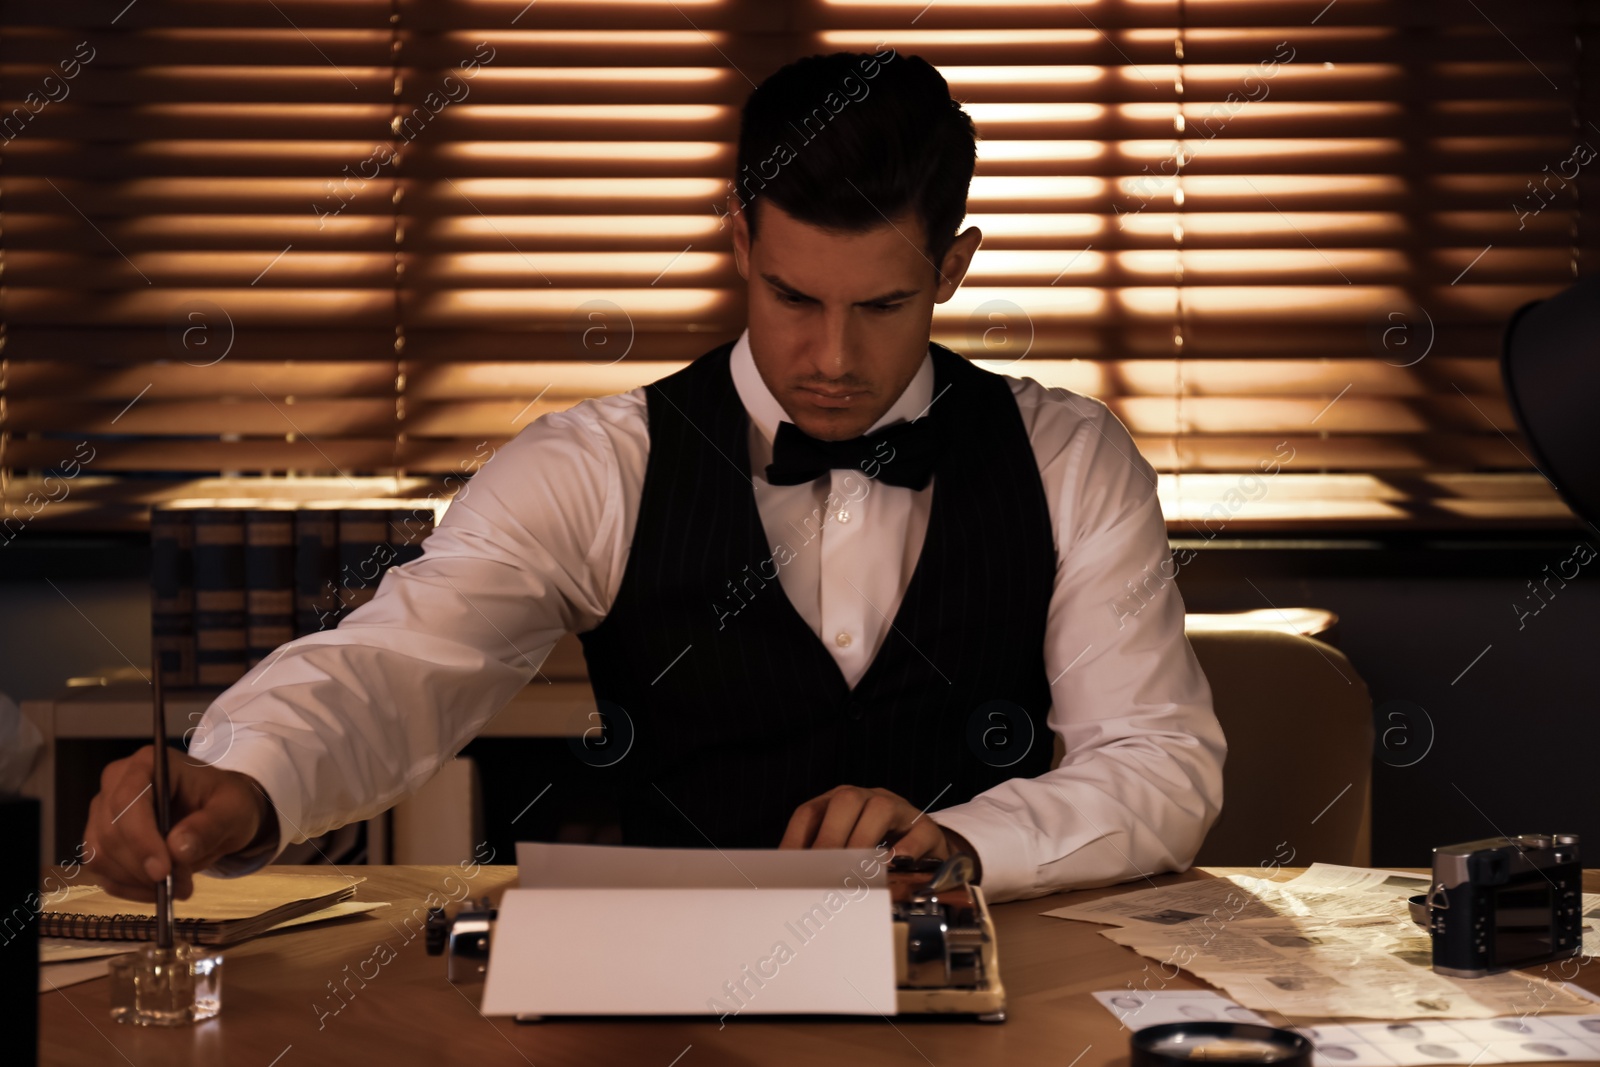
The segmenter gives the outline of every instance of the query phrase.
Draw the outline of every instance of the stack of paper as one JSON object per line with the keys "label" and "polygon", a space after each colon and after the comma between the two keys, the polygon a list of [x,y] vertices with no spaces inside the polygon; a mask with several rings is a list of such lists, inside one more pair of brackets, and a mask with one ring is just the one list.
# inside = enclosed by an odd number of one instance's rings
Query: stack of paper
{"label": "stack of paper", "polygon": [[[1180,968],[1229,993],[1244,1007],[1298,1019],[1486,1019],[1530,1014],[1589,1014],[1596,1006],[1564,985],[1577,960],[1550,964],[1548,974],[1516,971],[1472,979],[1455,979],[1432,972],[1430,936],[1409,917],[1407,897],[1427,890],[1427,879],[1406,873],[1316,864],[1295,879],[1280,882],[1236,875],[1123,894],[1044,913],[1051,916],[1114,925],[1101,934],[1161,963],[1136,990],[1160,989],[1162,974],[1169,978]],[[1593,899],[1585,898],[1585,911],[1593,910]]]}

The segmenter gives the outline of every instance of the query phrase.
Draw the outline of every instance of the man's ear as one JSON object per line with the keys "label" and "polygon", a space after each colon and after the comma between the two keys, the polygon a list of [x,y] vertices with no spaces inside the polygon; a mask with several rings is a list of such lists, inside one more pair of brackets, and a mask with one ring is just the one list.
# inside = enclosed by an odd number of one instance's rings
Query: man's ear
{"label": "man's ear", "polygon": [[976,226],[970,226],[954,238],[939,267],[941,276],[936,290],[935,303],[943,303],[952,297],[961,284],[981,243],[982,233]]}
{"label": "man's ear", "polygon": [[737,270],[745,280],[749,280],[749,260],[750,238],[747,218],[744,212],[744,206],[736,194],[730,194],[728,198],[728,210],[733,226],[733,248]]}

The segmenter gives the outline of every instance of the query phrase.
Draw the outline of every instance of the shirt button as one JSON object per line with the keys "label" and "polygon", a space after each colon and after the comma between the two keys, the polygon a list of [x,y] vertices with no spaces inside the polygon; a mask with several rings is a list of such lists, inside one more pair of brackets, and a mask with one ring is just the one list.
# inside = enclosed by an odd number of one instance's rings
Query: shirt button
{"label": "shirt button", "polygon": [[835,518],[841,524],[850,522],[850,512],[847,510],[842,508],[836,513]]}
{"label": "shirt button", "polygon": [[850,633],[845,631],[841,631],[836,634],[835,640],[837,645],[842,648],[846,648],[850,646],[852,642],[852,638]]}

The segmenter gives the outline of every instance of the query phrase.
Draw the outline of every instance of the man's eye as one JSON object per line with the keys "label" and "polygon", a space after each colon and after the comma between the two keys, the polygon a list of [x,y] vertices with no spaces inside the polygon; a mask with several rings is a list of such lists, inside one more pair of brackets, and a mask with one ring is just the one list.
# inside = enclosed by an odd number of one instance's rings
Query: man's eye
{"label": "man's eye", "polygon": [[890,312],[898,310],[904,306],[903,301],[902,303],[886,304],[879,304],[869,305],[875,312]]}
{"label": "man's eye", "polygon": [[797,306],[808,302],[807,298],[794,296],[786,293],[779,293],[778,296],[780,302],[793,306]]}

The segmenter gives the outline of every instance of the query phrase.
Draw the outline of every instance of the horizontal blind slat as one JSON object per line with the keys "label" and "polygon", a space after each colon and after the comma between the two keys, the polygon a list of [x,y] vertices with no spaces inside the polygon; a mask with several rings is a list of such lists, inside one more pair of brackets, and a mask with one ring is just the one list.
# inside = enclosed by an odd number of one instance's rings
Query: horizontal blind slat
{"label": "horizontal blind slat", "polygon": [[[1499,381],[1499,329],[1515,309],[1558,290],[1595,247],[1596,167],[1562,174],[1600,135],[1576,120],[1600,105],[1580,58],[1600,54],[1595,15],[1575,6],[1489,0],[1310,0],[1263,7],[1245,0],[1107,5],[1090,24],[1073,4],[931,5],[875,2],[541,2],[533,19],[522,0],[401,0],[396,30],[389,0],[180,0],[94,16],[44,6],[0,15],[1,210],[5,261],[4,466],[18,472],[60,461],[52,450],[77,432],[95,441],[103,471],[204,475],[213,469],[365,477],[452,470],[480,444],[493,448],[540,415],[651,381],[742,329],[745,299],[718,211],[732,173],[740,107],[753,82],[799,53],[892,46],[936,63],[983,132],[967,220],[986,234],[962,290],[934,313],[933,338],[1000,369],[1105,399],[1160,471],[1168,517],[1193,522],[1232,478],[1283,444],[1301,466],[1346,474],[1274,484],[1274,504],[1246,524],[1560,522],[1546,486],[1513,481],[1528,463]],[[95,51],[68,79],[62,63],[83,41]],[[583,343],[597,307],[608,347]],[[1492,471],[1512,481],[1450,482]],[[41,106],[42,89],[71,89]]]}

